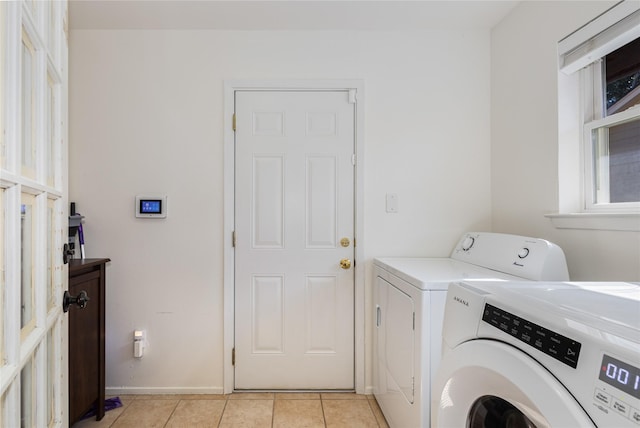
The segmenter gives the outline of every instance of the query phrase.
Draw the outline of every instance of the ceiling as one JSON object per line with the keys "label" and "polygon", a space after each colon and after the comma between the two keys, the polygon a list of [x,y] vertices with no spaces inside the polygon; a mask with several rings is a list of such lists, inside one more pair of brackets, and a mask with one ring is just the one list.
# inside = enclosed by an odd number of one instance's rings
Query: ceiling
{"label": "ceiling", "polygon": [[388,1],[348,0],[298,0],[280,1],[262,0],[256,1],[234,0],[225,1],[209,0],[69,0],[70,29],[172,29],[181,30],[204,29],[227,30],[414,30],[454,28],[463,29],[490,29],[505,17],[519,2],[515,1],[464,0],[416,0],[412,1],[392,0]]}

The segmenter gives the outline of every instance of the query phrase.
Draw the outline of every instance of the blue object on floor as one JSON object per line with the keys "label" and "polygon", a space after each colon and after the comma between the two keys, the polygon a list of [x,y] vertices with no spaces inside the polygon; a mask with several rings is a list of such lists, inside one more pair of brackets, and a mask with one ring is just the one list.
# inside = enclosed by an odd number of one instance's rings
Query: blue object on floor
{"label": "blue object on floor", "polygon": [[[105,411],[113,410],[114,409],[120,407],[122,407],[122,403],[119,397],[111,397],[113,398],[109,398],[105,399]],[[95,406],[91,406],[93,407],[80,419],[86,419],[88,418],[96,415],[96,410]]]}

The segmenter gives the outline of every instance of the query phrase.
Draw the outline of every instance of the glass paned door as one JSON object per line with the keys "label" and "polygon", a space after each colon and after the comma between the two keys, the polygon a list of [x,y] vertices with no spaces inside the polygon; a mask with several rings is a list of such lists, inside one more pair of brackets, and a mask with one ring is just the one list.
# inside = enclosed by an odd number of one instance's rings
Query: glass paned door
{"label": "glass paned door", "polygon": [[67,38],[64,32],[67,13],[67,0],[39,1],[24,1],[0,2],[0,144],[0,366],[0,427],[63,427],[68,425],[68,399],[64,394],[67,378],[67,319],[62,310],[62,295],[67,286],[67,271],[62,262],[62,247],[67,228],[67,181],[65,172],[67,139]]}

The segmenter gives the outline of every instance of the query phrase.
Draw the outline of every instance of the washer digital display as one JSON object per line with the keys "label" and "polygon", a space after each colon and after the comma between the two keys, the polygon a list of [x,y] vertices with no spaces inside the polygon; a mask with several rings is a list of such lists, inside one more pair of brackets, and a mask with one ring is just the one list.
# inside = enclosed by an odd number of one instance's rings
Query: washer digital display
{"label": "washer digital display", "polygon": [[604,354],[603,356],[599,378],[602,381],[636,398],[640,398],[640,368],[634,366],[630,364],[623,362],[608,355]]}

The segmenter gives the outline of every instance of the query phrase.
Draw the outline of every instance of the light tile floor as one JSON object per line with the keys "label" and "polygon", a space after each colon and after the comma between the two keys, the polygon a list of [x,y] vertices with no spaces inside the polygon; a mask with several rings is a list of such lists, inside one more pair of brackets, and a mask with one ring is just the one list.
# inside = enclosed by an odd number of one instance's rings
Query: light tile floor
{"label": "light tile floor", "polygon": [[94,417],[80,421],[72,426],[75,428],[112,427],[116,428],[131,427],[139,428],[156,427],[203,427],[308,428],[389,428],[374,397],[350,393],[235,393],[228,395],[133,395],[119,396],[124,406],[106,412],[102,421],[96,421]]}

